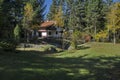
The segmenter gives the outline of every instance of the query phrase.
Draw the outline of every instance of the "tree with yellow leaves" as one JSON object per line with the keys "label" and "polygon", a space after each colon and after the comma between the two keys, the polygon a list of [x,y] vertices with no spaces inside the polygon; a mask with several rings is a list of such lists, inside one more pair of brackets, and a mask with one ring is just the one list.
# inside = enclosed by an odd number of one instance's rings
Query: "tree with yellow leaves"
{"label": "tree with yellow leaves", "polygon": [[29,41],[29,35],[28,30],[30,29],[33,18],[33,14],[34,16],[33,12],[34,14],[33,9],[31,2],[30,4],[28,1],[24,7],[24,11],[23,22],[23,28],[25,29],[25,33],[27,40],[28,43]]}
{"label": "tree with yellow leaves", "polygon": [[30,24],[33,19],[33,8],[31,4],[32,3],[27,2],[29,3],[26,3],[25,7],[24,5],[24,12],[23,23],[24,27],[23,25],[24,28],[29,28],[30,26]]}
{"label": "tree with yellow leaves", "polygon": [[110,30],[113,34],[113,38],[115,38],[113,40],[115,45],[116,41],[116,34],[118,29],[120,29],[120,3],[118,2],[114,4],[111,6],[110,12],[107,14],[108,23],[107,24],[107,28],[110,33]]}
{"label": "tree with yellow leaves", "polygon": [[64,22],[63,15],[62,6],[59,6],[58,12],[55,14],[53,20],[56,21],[56,26],[60,27],[64,27]]}

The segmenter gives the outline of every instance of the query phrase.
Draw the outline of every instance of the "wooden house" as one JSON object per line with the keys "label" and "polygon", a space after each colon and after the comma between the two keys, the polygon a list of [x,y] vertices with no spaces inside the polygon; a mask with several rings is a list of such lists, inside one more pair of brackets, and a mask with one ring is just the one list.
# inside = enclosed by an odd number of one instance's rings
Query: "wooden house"
{"label": "wooden house", "polygon": [[38,33],[38,37],[41,38],[62,38],[63,29],[60,27],[55,26],[56,22],[54,21],[46,21],[42,23],[39,28]]}

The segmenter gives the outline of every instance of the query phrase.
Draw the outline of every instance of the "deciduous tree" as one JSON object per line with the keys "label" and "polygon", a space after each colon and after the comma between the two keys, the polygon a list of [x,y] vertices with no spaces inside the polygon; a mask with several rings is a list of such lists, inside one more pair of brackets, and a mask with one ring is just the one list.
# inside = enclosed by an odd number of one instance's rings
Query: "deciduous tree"
{"label": "deciduous tree", "polygon": [[14,37],[17,42],[21,41],[20,40],[20,34],[21,30],[19,26],[17,24],[16,27],[14,29]]}
{"label": "deciduous tree", "polygon": [[110,11],[107,16],[108,21],[107,25],[108,23],[107,27],[109,31],[112,31],[113,35],[114,40],[113,38],[113,40],[115,45],[116,41],[116,34],[118,29],[120,29],[120,3],[119,2],[114,4],[111,6],[111,7]]}

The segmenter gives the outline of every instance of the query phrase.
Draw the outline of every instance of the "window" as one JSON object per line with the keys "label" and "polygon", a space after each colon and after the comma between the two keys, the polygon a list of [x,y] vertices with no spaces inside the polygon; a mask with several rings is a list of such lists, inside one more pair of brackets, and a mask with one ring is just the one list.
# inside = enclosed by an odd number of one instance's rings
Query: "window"
{"label": "window", "polygon": [[46,37],[47,36],[47,32],[42,32],[42,37]]}
{"label": "window", "polygon": [[57,34],[58,34],[57,30],[56,33]]}
{"label": "window", "polygon": [[41,37],[41,32],[39,32],[39,37]]}
{"label": "window", "polygon": [[51,35],[51,32],[49,32],[49,35]]}

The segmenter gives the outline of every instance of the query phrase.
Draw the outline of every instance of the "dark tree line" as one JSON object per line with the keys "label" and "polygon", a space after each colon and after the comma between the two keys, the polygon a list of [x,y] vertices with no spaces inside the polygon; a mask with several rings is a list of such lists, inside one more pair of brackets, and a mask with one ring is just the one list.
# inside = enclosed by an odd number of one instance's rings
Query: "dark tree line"
{"label": "dark tree line", "polygon": [[[62,16],[60,17],[63,17],[64,25],[65,28],[69,29],[76,30],[76,29],[83,33],[91,35],[94,38],[98,37],[98,34],[106,33],[105,31],[106,31],[107,26],[109,19],[108,21],[107,15],[112,14],[110,13],[109,13],[111,9],[111,7],[115,4],[120,2],[115,2],[112,0],[52,0],[53,3],[52,4],[50,8],[50,11],[48,15],[48,19],[50,20],[54,20],[54,14],[55,16],[57,9],[58,11],[59,6],[62,6],[63,12]],[[107,39],[113,38],[111,37]],[[106,39],[108,37],[107,35]],[[59,21],[58,22],[59,24]],[[108,31],[107,33],[108,34]]]}
{"label": "dark tree line", "polygon": [[[31,26],[39,23],[43,21],[44,19],[45,12],[44,14],[44,12],[46,7],[45,2],[45,0],[0,0],[0,36],[1,40],[3,38],[7,39],[7,38],[9,39],[14,37],[14,36],[13,32],[15,27],[17,24],[21,27],[19,28],[23,28],[23,27],[23,23],[24,25],[23,20],[25,16],[25,7],[27,3],[30,3],[33,10],[34,17],[33,15],[32,20],[30,23],[32,24],[30,24]],[[24,27],[28,27],[26,26],[24,26]]]}
{"label": "dark tree line", "polygon": [[110,6],[113,2],[112,0],[53,0],[53,4],[51,5],[50,12],[48,16],[48,19],[53,19],[54,14],[57,13],[54,11],[56,11],[58,6],[62,6],[64,14],[63,15],[64,17],[65,27],[69,27],[67,28],[72,29],[79,28],[80,30],[81,31],[85,31],[89,33],[93,33],[93,32],[95,33],[101,30],[102,29],[104,29],[106,20],[105,17],[108,10]]}

